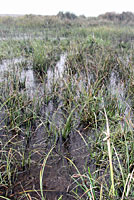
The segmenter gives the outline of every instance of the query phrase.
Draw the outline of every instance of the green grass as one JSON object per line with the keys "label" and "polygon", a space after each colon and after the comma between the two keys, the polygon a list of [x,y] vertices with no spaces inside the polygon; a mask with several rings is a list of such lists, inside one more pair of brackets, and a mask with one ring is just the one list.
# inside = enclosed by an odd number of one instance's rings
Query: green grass
{"label": "green grass", "polygon": [[[67,174],[68,184],[62,194],[59,192],[55,198],[59,199],[64,199],[64,193],[68,191],[67,195],[72,195],[74,199],[89,199],[94,200],[101,199],[122,199],[122,200],[134,198],[133,187],[134,138],[133,134],[134,104],[133,96],[134,92],[134,74],[133,67],[134,63],[132,38],[134,37],[134,29],[132,25],[127,27],[117,24],[106,24],[98,19],[87,19],[78,18],[74,20],[63,19],[56,17],[44,17],[31,15],[18,18],[0,18],[0,23],[1,31],[0,36],[2,39],[0,45],[0,61],[7,59],[25,57],[25,60],[18,64],[12,63],[9,67],[15,70],[4,72],[5,80],[0,82],[0,158],[1,162],[0,167],[0,198],[5,199],[43,199],[47,198],[47,191],[52,192],[53,184],[48,186],[46,180],[48,175],[52,179],[51,174],[47,173],[48,169],[56,175],[59,169],[55,170],[54,166],[59,162],[58,168],[67,169]],[[47,88],[48,76],[48,69],[55,71],[56,63],[60,60],[60,56],[66,54],[66,59],[63,73],[61,77],[52,81],[51,88]],[[33,97],[28,95],[26,85],[26,79],[21,83],[19,74],[24,70],[29,70],[27,69],[32,68],[35,83],[38,89],[33,89]],[[81,164],[78,151],[82,146],[88,155],[86,155],[81,151],[82,158],[84,163]],[[61,179],[61,175],[57,175],[57,185]],[[26,185],[25,175],[29,178]],[[46,188],[42,185],[46,182]]]}

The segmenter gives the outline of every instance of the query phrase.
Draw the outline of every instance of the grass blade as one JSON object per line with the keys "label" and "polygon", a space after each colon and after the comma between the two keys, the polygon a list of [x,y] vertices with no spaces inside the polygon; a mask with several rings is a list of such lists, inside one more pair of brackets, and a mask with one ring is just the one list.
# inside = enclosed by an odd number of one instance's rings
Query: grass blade
{"label": "grass blade", "polygon": [[43,179],[44,171],[46,164],[48,158],[50,154],[53,150],[55,147],[56,146],[53,146],[48,153],[46,157],[43,162],[42,167],[40,171],[40,188],[41,192],[42,200],[45,200],[43,193]]}

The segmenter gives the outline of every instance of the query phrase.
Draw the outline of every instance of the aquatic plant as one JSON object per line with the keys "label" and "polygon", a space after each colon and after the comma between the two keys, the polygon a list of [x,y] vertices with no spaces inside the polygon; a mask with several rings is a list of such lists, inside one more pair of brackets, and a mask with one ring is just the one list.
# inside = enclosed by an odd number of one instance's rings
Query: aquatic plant
{"label": "aquatic plant", "polygon": [[[134,30],[132,26],[127,27],[110,23],[105,21],[94,19],[79,17],[75,19],[62,19],[58,17],[28,15],[18,18],[0,18],[1,37],[0,50],[0,124],[0,157],[1,162],[0,169],[0,199],[44,199],[53,195],[57,199],[104,199],[129,199],[134,197],[133,174],[134,173],[133,158],[134,150],[133,139],[133,114],[134,102],[133,98],[134,90],[134,73],[133,68],[134,62],[132,41],[134,36]],[[29,87],[27,83],[29,76],[25,76],[29,69],[33,72],[33,81]],[[59,72],[57,63],[61,60],[61,55],[65,55],[64,66]],[[16,64],[17,61],[16,57],[20,57],[20,62]],[[25,69],[25,71],[23,79],[21,76]],[[54,192],[61,189],[62,184],[62,191]],[[7,62],[10,63],[7,68]]]}

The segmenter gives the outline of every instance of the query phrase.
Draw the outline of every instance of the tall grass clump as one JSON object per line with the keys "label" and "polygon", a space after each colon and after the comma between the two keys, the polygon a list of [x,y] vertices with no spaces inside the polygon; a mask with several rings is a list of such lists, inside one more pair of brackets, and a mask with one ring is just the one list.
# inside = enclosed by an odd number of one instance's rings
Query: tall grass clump
{"label": "tall grass clump", "polygon": [[49,67],[55,67],[55,66],[57,62],[58,60],[59,62],[60,57],[60,53],[61,51],[59,46],[54,46],[54,44],[52,42],[48,43],[50,42],[45,43],[44,41],[38,40],[33,43],[33,69],[41,74],[42,73],[46,74],[47,71]]}

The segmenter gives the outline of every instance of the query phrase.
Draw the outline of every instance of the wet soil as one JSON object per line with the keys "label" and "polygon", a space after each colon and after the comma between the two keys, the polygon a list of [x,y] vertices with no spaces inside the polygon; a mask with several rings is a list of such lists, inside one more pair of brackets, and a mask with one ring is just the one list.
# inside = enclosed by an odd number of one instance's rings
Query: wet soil
{"label": "wet soil", "polygon": [[[30,166],[28,163],[23,166],[25,167],[17,167],[17,177],[15,177],[14,185],[7,188],[3,188],[3,186],[0,186],[0,195],[4,195],[9,194],[9,198],[13,200],[19,199],[21,194],[26,193],[22,199],[41,199],[40,186],[40,170],[41,170],[43,161],[46,157],[52,146],[56,144],[52,152],[47,161],[44,171],[43,180],[43,184],[44,196],[47,200],[51,200],[58,199],[61,195],[63,200],[71,200],[76,199],[73,195],[72,191],[75,187],[74,183],[73,178],[79,176],[78,172],[75,167],[76,166],[80,174],[84,174],[87,165],[90,167],[91,173],[95,171],[96,167],[94,163],[93,164],[90,158],[91,148],[91,141],[89,141],[89,137],[93,139],[93,136],[90,131],[85,131],[82,127],[78,127],[77,130],[71,132],[69,136],[65,142],[61,139],[54,141],[53,138],[49,137],[45,126],[40,122],[38,122],[33,130],[31,130],[31,136],[29,140],[25,140],[23,136],[19,138],[17,136],[16,145],[18,140],[20,140],[19,145],[21,144],[25,149],[25,157],[27,161],[30,153]],[[41,99],[44,94],[44,91],[51,93],[53,89],[53,85],[58,81],[64,76],[65,64],[66,55],[61,55],[60,61],[59,61],[54,69],[48,69],[45,82],[45,89],[43,88],[44,84],[39,81],[35,73],[32,69],[31,64],[28,65],[27,69],[22,69],[17,71],[19,67],[20,67],[19,63],[24,62],[23,58],[6,61],[3,61],[0,65],[0,82],[2,83],[8,81],[9,73],[16,72],[16,70],[21,84],[24,83],[24,87],[25,88],[21,87],[22,92],[26,91],[29,96],[32,100],[35,96]],[[64,121],[63,115],[60,113],[63,112],[59,109],[54,118],[53,115],[58,106],[52,101],[47,104],[42,106],[41,111],[42,115],[41,118],[44,119],[48,115],[52,122],[59,128],[61,128]],[[111,96],[116,96],[118,100],[123,105],[125,100],[124,93],[124,87],[123,83],[119,82],[115,72],[112,71],[109,86],[109,91],[111,91]],[[0,126],[3,132],[4,123],[2,119],[4,118],[1,111],[0,115],[0,119],[1,123]],[[59,87],[62,87],[63,82],[62,81],[59,83]],[[79,191],[79,196],[83,195],[83,191]],[[129,109],[126,105],[126,115]],[[1,140],[4,141],[2,137],[1,135]],[[86,144],[83,139],[83,137],[86,141]],[[81,85],[78,86],[81,88]],[[14,66],[13,68],[10,66]]]}
{"label": "wet soil", "polygon": [[[52,153],[48,159],[47,164],[44,171],[43,182],[44,197],[49,200],[57,199],[62,195],[64,200],[68,199],[72,200],[76,198],[74,198],[71,191],[74,186],[72,182],[71,176],[78,173],[77,172],[74,167],[68,159],[72,160],[75,165],[77,166],[80,173],[84,172],[85,165],[88,161],[90,155],[89,153],[90,151],[85,144],[81,136],[78,132],[73,132],[66,141],[58,140],[56,145]],[[29,142],[25,141],[23,136],[18,136],[13,140],[17,150],[18,145],[22,145],[25,149],[25,158],[27,159],[30,151],[31,156],[30,159],[30,166],[26,164],[22,167],[17,166],[17,170],[18,172],[14,180],[14,185],[6,189],[1,187],[1,195],[5,196],[7,192],[10,199],[19,199],[20,195],[25,191],[29,191],[26,193],[32,197],[32,198],[41,199],[40,188],[40,172],[42,165],[43,161],[50,149],[53,145],[53,139],[47,137],[46,129],[45,129],[44,125],[39,125],[39,128],[33,130]],[[23,58],[18,59],[3,61],[0,67],[0,79],[1,83],[8,82],[9,77],[9,73],[16,73],[19,77],[20,83],[24,83],[24,89],[22,88],[22,92],[27,90],[27,93],[32,100],[37,92],[41,98],[43,94],[43,84],[41,84],[32,69],[30,64],[26,69],[19,69],[20,65],[22,61],[24,62]],[[58,80],[62,78],[64,71],[65,55],[61,55],[61,58],[57,65],[55,69],[49,69],[47,75],[46,83],[48,92],[51,92],[53,84]],[[57,106],[55,107],[54,103],[50,100],[49,104],[41,111],[47,113],[51,117],[54,110]],[[53,121],[57,126],[61,126],[62,121],[64,121],[60,113],[55,116],[61,119],[57,122],[54,118]],[[1,122],[1,128],[5,125]],[[25,194],[23,199],[27,199]],[[6,148],[8,149],[10,145]],[[2,114],[1,117],[2,122]]]}
{"label": "wet soil", "polygon": [[[90,144],[87,149],[87,147],[84,142],[81,136],[87,135],[87,132],[85,135],[84,130],[81,130],[81,135],[77,132],[72,133],[66,141],[62,143],[58,142],[52,153],[49,157],[46,165],[44,171],[43,180],[43,184],[44,196],[48,200],[58,199],[62,195],[64,200],[70,199],[71,200],[75,199],[73,196],[72,189],[76,186],[71,177],[79,175],[75,168],[72,164],[68,159],[72,160],[79,170],[80,174],[84,173],[86,168],[85,163],[90,167],[92,173],[95,170],[94,165],[90,163]],[[30,166],[26,165],[24,168],[19,168],[17,178],[12,188],[8,188],[8,195],[11,191],[11,195],[9,195],[9,198],[14,200],[19,199],[21,192],[26,191],[33,199],[33,197],[37,199],[42,199],[40,195],[40,172],[44,158],[46,157],[46,153],[50,148],[50,144],[43,137],[44,129],[43,127],[38,130],[38,133],[34,133],[35,136],[32,138],[26,153],[31,152],[31,162]],[[42,140],[37,138],[38,134],[42,135]],[[83,195],[83,191],[80,191],[79,194]],[[25,196],[23,199],[27,199]]]}

